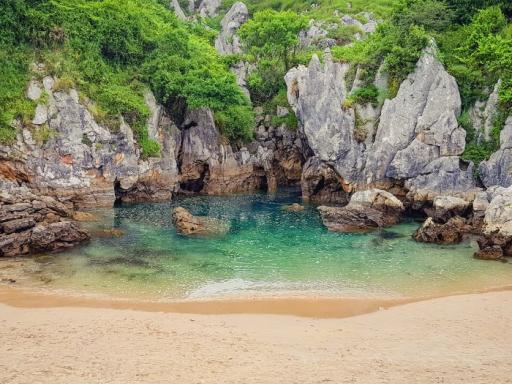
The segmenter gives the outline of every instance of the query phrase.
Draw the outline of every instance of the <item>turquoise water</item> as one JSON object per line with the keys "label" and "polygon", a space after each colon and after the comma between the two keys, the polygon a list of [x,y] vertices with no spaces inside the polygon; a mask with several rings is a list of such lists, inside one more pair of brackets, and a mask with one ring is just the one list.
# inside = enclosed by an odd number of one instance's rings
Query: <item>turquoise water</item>
{"label": "turquoise water", "polygon": [[[30,271],[31,283],[43,287],[93,293],[117,294],[122,296],[164,299],[199,298],[256,295],[284,295],[389,296],[419,296],[473,291],[512,283],[512,265],[474,260],[472,256],[476,245],[470,242],[455,246],[439,246],[416,243],[410,237],[420,223],[410,220],[386,230],[369,234],[348,234],[330,233],[323,226],[314,206],[306,206],[306,211],[296,213],[282,211],[282,205],[301,201],[295,191],[284,191],[274,197],[262,194],[227,197],[191,197],[181,198],[171,203],[122,206],[109,211],[96,211],[101,218],[100,224],[91,224],[94,230],[117,228],[125,234],[119,238],[97,238],[87,245],[63,254],[37,257],[26,269]],[[181,205],[196,215],[204,215],[228,221],[232,225],[228,235],[213,238],[185,237],[177,234],[171,220],[172,208]]]}

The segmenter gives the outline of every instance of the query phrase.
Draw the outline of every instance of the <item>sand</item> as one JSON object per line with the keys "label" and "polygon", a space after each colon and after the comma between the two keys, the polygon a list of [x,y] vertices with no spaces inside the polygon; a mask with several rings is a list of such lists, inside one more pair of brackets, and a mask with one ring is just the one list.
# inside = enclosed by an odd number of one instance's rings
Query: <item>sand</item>
{"label": "sand", "polygon": [[282,315],[198,315],[86,307],[20,308],[0,304],[0,383],[50,383],[54,384],[129,383],[259,383],[366,383],[371,384],[454,383],[475,384],[512,383],[512,291],[504,291],[442,298],[396,306],[389,309],[352,317],[321,319]]}

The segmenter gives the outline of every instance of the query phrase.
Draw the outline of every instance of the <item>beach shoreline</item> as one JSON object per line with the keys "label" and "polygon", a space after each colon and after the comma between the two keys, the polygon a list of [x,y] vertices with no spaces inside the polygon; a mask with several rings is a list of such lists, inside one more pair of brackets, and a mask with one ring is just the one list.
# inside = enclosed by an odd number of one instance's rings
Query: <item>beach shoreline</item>
{"label": "beach shoreline", "polygon": [[324,319],[272,314],[221,314],[213,315],[122,309],[36,305],[15,307],[0,303],[0,335],[4,352],[0,356],[0,381],[7,384],[42,383],[189,383],[264,384],[321,383],[400,384],[423,383],[511,383],[512,362],[510,358],[512,307],[512,290],[453,296],[400,305],[358,316]]}
{"label": "beach shoreline", "polygon": [[154,300],[130,298],[112,295],[92,295],[82,294],[70,291],[43,290],[4,285],[0,285],[0,303],[13,307],[34,309],[41,308],[81,308],[127,310],[183,314],[210,315],[283,315],[323,319],[353,317],[408,304],[450,297],[497,292],[512,291],[512,285],[495,287],[487,289],[433,296],[395,297],[389,296],[373,297],[345,296],[314,294],[307,292],[300,294],[248,295],[172,300]]}

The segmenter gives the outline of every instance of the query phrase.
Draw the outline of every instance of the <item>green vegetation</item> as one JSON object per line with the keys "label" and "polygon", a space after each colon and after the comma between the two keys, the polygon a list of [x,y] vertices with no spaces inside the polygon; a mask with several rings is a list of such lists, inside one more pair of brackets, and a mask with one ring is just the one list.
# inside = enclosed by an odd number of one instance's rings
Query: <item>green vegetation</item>
{"label": "green vegetation", "polygon": [[237,116],[230,111],[236,110],[250,117],[252,112],[249,102],[240,90],[226,63],[217,54],[211,44],[212,34],[199,26],[182,23],[167,9],[156,0],[5,0],[0,7],[0,103],[3,107],[0,116],[0,142],[7,142],[13,138],[14,132],[10,126],[13,117],[23,117],[30,108],[22,104],[24,90],[30,77],[29,65],[32,61],[45,63],[47,73],[58,77],[56,89],[65,91],[75,86],[84,97],[94,101],[94,115],[111,130],[118,128],[120,115],[132,127],[145,156],[153,156],[159,153],[158,144],[147,137],[146,119],[150,114],[143,97],[148,85],[161,103],[171,108],[179,115],[186,108],[210,107],[217,113],[223,113],[226,119],[225,126],[231,128],[223,132],[229,140],[248,140],[251,136],[253,123],[249,118],[237,123]]}

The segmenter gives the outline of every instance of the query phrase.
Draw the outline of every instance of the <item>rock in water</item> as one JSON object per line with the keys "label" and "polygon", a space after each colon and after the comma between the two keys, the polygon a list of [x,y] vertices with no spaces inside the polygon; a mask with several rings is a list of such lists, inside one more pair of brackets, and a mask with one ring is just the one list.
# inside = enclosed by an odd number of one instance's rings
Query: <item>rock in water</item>
{"label": "rock in water", "polygon": [[172,216],[173,222],[177,229],[178,233],[185,235],[204,235],[208,236],[217,235],[224,235],[231,229],[229,224],[221,220],[213,218],[194,216],[188,211],[182,207],[178,207],[174,211]]}
{"label": "rock in water", "polygon": [[385,191],[374,189],[373,190],[361,191],[354,194],[351,199],[348,205],[344,207],[328,207],[322,206],[318,208],[325,226],[331,231],[342,232],[363,232],[390,226],[398,223],[400,219],[400,215],[405,210],[403,204],[393,195]]}
{"label": "rock in water", "polygon": [[301,212],[305,210],[304,206],[301,205],[297,203],[294,203],[294,204],[282,206],[282,210],[289,212]]}
{"label": "rock in water", "polygon": [[457,217],[450,218],[446,223],[436,223],[430,216],[421,227],[417,230],[413,236],[414,239],[419,242],[441,244],[456,244],[462,242],[464,233],[469,232],[469,228],[463,218]]}

